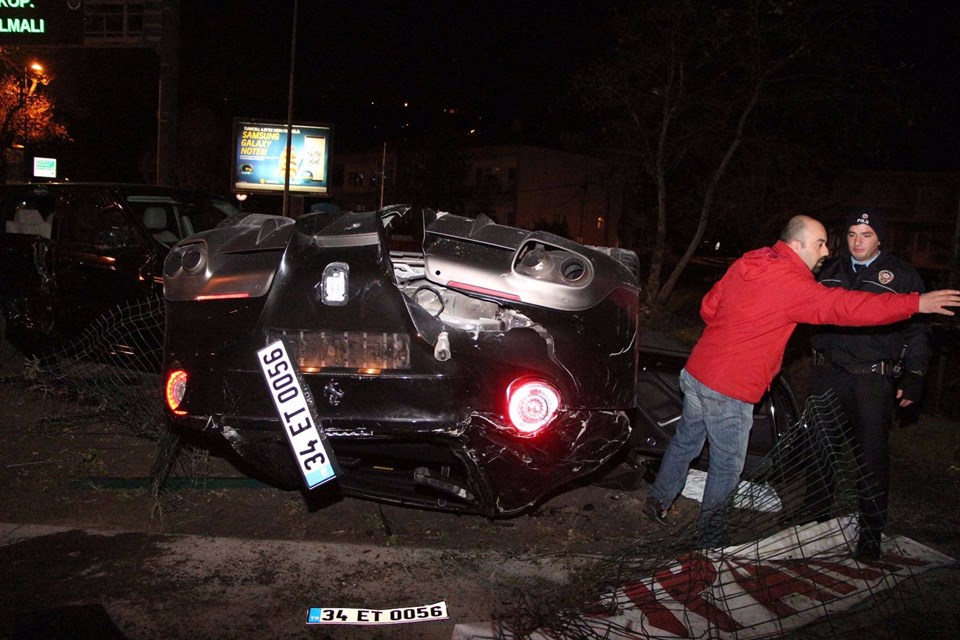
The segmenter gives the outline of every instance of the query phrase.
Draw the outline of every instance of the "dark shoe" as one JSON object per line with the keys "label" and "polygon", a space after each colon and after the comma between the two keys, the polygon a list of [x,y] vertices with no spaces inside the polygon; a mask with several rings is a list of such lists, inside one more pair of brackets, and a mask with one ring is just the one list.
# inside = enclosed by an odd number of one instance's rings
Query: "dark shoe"
{"label": "dark shoe", "polygon": [[668,509],[663,508],[660,501],[653,497],[648,497],[643,508],[643,514],[652,521],[665,527],[668,523],[667,517],[668,513]]}
{"label": "dark shoe", "polygon": [[877,561],[881,559],[881,552],[880,541],[876,539],[868,537],[860,536],[855,550],[853,556],[857,561]]}

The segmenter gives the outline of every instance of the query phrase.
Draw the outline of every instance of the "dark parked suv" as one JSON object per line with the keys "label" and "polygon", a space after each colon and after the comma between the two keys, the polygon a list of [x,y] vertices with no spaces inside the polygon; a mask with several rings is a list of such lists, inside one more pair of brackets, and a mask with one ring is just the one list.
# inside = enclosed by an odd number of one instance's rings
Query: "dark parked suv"
{"label": "dark parked suv", "polygon": [[162,263],[171,246],[194,233],[214,228],[222,219],[239,211],[224,197],[183,189],[145,185],[97,183],[39,183],[0,186],[0,310],[0,329],[11,343],[26,353],[61,343],[77,334],[105,312],[138,299],[157,294],[162,286]]}

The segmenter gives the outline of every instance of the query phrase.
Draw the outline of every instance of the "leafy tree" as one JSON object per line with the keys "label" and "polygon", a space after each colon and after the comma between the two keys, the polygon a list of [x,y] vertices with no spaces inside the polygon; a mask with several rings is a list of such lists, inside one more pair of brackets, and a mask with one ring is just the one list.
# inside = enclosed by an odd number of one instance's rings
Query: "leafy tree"
{"label": "leafy tree", "polygon": [[[741,224],[751,232],[780,226],[785,201],[816,187],[816,171],[833,159],[814,149],[837,144],[848,110],[844,104],[859,89],[857,80],[873,74],[873,58],[858,47],[863,40],[850,32],[867,28],[869,16],[855,16],[852,9],[823,0],[740,0],[731,4],[705,0],[651,0],[637,14],[616,14],[612,22],[611,50],[577,77],[574,90],[597,121],[602,148],[618,167],[636,200],[653,204],[639,208],[625,224],[651,237],[645,299],[652,307],[666,302],[713,220],[722,220],[716,229],[729,230]],[[671,246],[681,252],[667,278],[663,278]],[[746,204],[756,213],[753,218],[741,216]]]}
{"label": "leafy tree", "polygon": [[[18,145],[28,146],[57,139],[64,140],[70,139],[66,126],[55,119],[55,103],[50,96],[39,88],[50,82],[50,77],[43,72],[24,73],[22,64],[17,64],[17,53],[0,48],[0,139],[0,149],[5,150]],[[5,153],[0,159],[0,177],[6,177],[6,158]]]}

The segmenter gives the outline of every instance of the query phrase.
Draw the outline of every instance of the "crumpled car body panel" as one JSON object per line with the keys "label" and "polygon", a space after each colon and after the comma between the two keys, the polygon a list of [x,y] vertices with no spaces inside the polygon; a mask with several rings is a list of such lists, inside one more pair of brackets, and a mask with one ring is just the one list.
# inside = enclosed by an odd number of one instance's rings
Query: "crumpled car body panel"
{"label": "crumpled car body panel", "polygon": [[[296,222],[264,216],[229,222],[179,243],[165,264],[166,337],[165,370],[184,369],[190,377],[178,413],[168,412],[173,425],[221,436],[267,480],[294,489],[300,481],[255,355],[259,348],[282,338],[312,396],[319,423],[339,463],[338,485],[344,493],[424,507],[497,515],[521,512],[555,489],[599,469],[625,447],[631,432],[629,416],[635,405],[640,307],[638,282],[628,269],[606,255],[558,237],[426,212],[424,254],[390,253],[387,220],[406,211],[389,209],[379,212],[305,215]],[[518,379],[546,380],[563,398],[551,422],[533,435],[519,432],[508,419],[507,387]],[[324,300],[325,275],[332,267],[346,282],[342,300]]]}
{"label": "crumpled car body panel", "polygon": [[[687,353],[641,340],[639,288],[636,276],[607,250],[590,248],[553,235],[423,210],[423,251],[391,250],[391,224],[420,212],[392,206],[378,212],[310,214],[295,221],[262,214],[231,218],[214,229],[184,240],[173,249],[163,268],[166,314],[165,371],[184,370],[189,377],[178,405],[166,407],[172,425],[226,441],[263,479],[289,489],[304,487],[255,353],[264,346],[282,339],[306,389],[318,424],[340,465],[335,485],[345,494],[426,508],[500,516],[521,513],[565,485],[608,470],[616,461],[662,456],[679,418],[682,402],[677,379]],[[749,455],[752,462],[763,457],[800,415],[786,381],[778,377],[755,412]],[[543,381],[561,397],[551,421],[531,434],[517,429],[510,412],[507,390],[526,380]]]}

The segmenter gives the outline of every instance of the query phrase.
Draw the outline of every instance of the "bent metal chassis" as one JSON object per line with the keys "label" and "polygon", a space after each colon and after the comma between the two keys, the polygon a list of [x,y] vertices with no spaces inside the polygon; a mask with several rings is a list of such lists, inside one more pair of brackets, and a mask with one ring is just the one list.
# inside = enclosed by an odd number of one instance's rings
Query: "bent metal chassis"
{"label": "bent metal chassis", "polygon": [[296,220],[254,214],[238,217],[178,244],[166,260],[164,278],[166,312],[165,371],[181,375],[179,385],[168,385],[167,415],[174,426],[222,437],[267,480],[292,489],[301,483],[257,361],[257,350],[282,339],[296,364],[322,430],[339,462],[338,484],[343,493],[424,507],[498,515],[520,512],[556,488],[598,470],[622,448],[632,432],[628,414],[635,408],[638,348],[639,286],[629,269],[605,253],[544,232],[533,232],[425,210],[423,252],[390,252],[391,226],[404,215],[418,214],[400,205],[376,212],[311,214]]}

